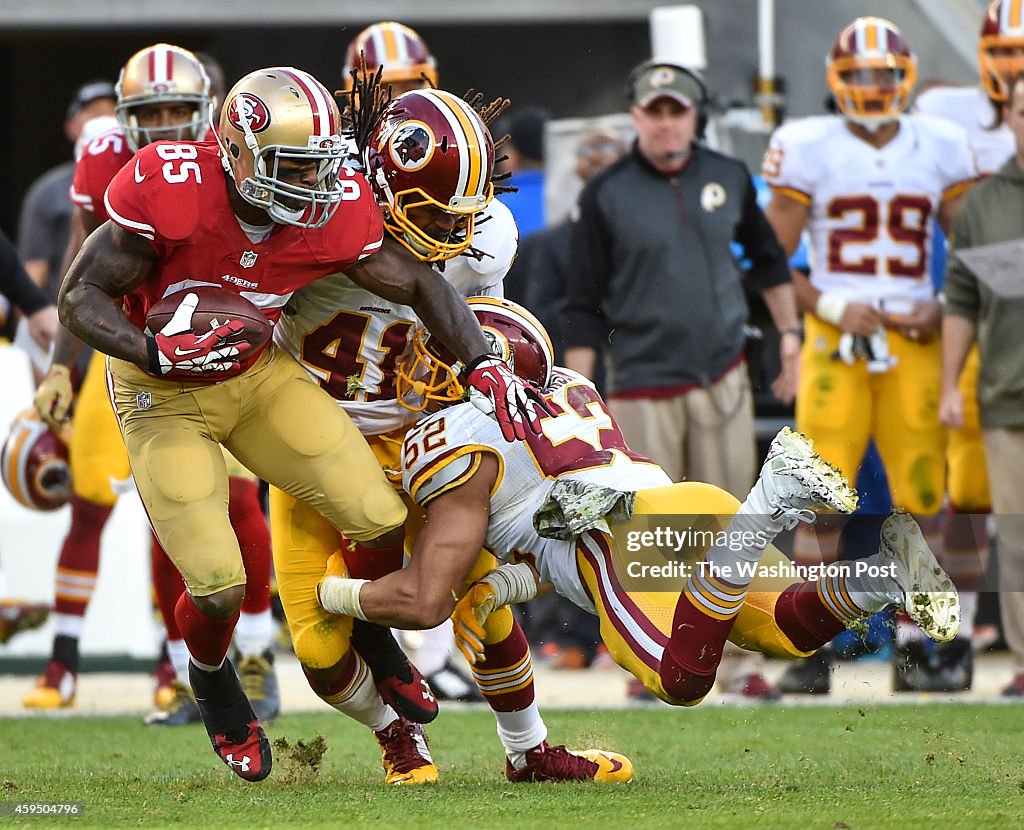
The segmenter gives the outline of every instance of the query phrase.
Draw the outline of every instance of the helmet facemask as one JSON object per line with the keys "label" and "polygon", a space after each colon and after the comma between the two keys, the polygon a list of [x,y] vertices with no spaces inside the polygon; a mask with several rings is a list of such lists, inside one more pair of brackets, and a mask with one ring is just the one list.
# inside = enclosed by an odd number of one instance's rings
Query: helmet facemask
{"label": "helmet facemask", "polygon": [[979,65],[982,85],[991,99],[1001,103],[1008,101],[1012,82],[1024,69],[1024,37],[982,36],[979,45]]}
{"label": "helmet facemask", "polygon": [[856,57],[837,57],[830,62],[828,70],[828,82],[839,109],[846,118],[872,131],[896,119],[909,105],[911,92],[916,81],[916,65],[913,60],[904,56],[888,53],[878,58]]}
{"label": "helmet facemask", "polygon": [[[199,141],[204,135],[212,118],[213,102],[209,95],[198,93],[174,93],[132,96],[119,99],[115,109],[117,120],[126,137],[129,146],[134,152],[157,140],[184,141]],[[180,124],[145,127],[139,125],[136,110],[140,107],[164,104],[186,104],[192,108],[193,114],[189,121]]]}

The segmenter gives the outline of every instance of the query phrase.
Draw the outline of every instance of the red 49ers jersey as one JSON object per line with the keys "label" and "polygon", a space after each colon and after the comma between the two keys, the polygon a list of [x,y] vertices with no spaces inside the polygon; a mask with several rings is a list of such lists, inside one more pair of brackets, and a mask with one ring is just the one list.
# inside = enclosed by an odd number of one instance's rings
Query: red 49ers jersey
{"label": "red 49ers jersey", "polygon": [[88,144],[76,164],[75,173],[70,193],[71,201],[94,215],[100,223],[105,222],[109,218],[104,205],[104,194],[109,184],[115,175],[134,154],[128,145],[121,127],[115,127],[98,136]]}
{"label": "red 49ers jersey", "polygon": [[542,419],[543,434],[529,433],[525,441],[505,442],[496,421],[469,403],[456,404],[423,420],[407,433],[403,447],[403,486],[417,503],[425,506],[431,499],[462,484],[471,477],[478,467],[477,453],[491,453],[499,460],[499,479],[490,497],[490,519],[484,545],[503,562],[527,555],[533,559],[541,577],[577,605],[593,613],[595,609],[582,584],[576,564],[576,543],[539,537],[533,526],[533,515],[545,501],[555,480],[570,478],[626,491],[658,487],[672,483],[663,470],[651,461],[629,450],[615,421],[594,386],[579,374],[556,368],[554,383],[544,395],[558,414]]}
{"label": "red 49ers jersey", "polygon": [[234,291],[256,305],[275,324],[293,291],[326,275],[344,270],[381,248],[384,225],[368,184],[360,174],[343,170],[344,202],[325,226],[314,230],[279,224],[263,242],[252,242],[242,229],[230,204],[227,188],[234,186],[223,172],[217,142],[157,142],[139,150],[131,164],[124,166],[113,178],[105,196],[107,212],[114,223],[146,239],[160,257],[146,281],[123,298],[126,315],[142,330],[148,309],[162,297],[191,286],[211,283]]}

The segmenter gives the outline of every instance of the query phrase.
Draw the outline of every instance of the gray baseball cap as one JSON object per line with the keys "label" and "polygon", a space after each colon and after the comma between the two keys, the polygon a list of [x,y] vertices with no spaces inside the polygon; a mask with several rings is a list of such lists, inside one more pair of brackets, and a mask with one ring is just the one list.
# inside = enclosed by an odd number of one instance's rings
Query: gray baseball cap
{"label": "gray baseball cap", "polygon": [[635,78],[633,85],[633,101],[637,106],[646,107],[658,99],[664,97],[677,101],[682,107],[691,108],[698,104],[703,98],[703,90],[699,82],[691,73],[671,64],[655,63],[643,68]]}
{"label": "gray baseball cap", "polygon": [[66,119],[71,119],[88,104],[98,99],[107,98],[116,101],[116,94],[114,86],[111,82],[104,80],[95,80],[84,84],[76,90],[75,94],[68,106],[66,113]]}

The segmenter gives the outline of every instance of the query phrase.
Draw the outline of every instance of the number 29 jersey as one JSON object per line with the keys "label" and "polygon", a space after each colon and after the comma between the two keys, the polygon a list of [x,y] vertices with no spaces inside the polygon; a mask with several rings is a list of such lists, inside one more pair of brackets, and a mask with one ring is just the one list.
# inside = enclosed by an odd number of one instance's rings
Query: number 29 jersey
{"label": "number 29 jersey", "polygon": [[576,542],[541,538],[533,527],[533,516],[546,499],[556,480],[569,478],[625,491],[659,487],[672,482],[660,466],[628,449],[620,430],[594,386],[582,376],[561,368],[555,370],[555,380],[545,397],[557,415],[542,418],[542,434],[529,433],[524,441],[505,442],[495,419],[482,413],[472,403],[460,403],[422,420],[406,434],[402,461],[403,487],[417,503],[425,507],[430,500],[459,486],[476,473],[482,452],[494,455],[498,462],[498,480],[490,496],[490,517],[484,546],[502,562],[531,559],[544,581],[552,583],[558,592],[589,612],[596,611],[582,584],[576,562]]}
{"label": "number 29 jersey", "polygon": [[898,133],[880,149],[853,134],[841,116],[820,116],[796,120],[779,128],[772,137],[763,165],[764,178],[772,188],[810,207],[808,224],[812,242],[811,283],[818,289],[902,313],[934,296],[928,269],[934,217],[942,202],[959,194],[978,177],[964,130],[948,121],[921,115],[900,116]]}
{"label": "number 29 jersey", "polygon": [[[307,286],[292,296],[276,329],[275,342],[291,354],[319,384],[341,404],[363,435],[376,435],[396,430],[416,420],[420,415],[403,408],[397,401],[395,385],[396,368],[419,321],[411,307],[386,301],[356,284],[343,273],[336,273]],[[441,274],[461,295],[502,297],[502,281],[515,256],[518,245],[518,232],[510,210],[495,199],[490,202],[477,222],[473,240],[474,256],[468,253],[446,261]]]}

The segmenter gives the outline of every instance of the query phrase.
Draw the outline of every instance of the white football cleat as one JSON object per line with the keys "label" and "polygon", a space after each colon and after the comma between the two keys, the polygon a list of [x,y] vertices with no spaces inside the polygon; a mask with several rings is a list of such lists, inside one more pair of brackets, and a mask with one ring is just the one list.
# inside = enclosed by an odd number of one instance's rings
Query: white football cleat
{"label": "white football cleat", "polygon": [[790,528],[798,521],[811,522],[816,512],[831,511],[846,514],[852,513],[858,505],[858,495],[838,470],[814,451],[812,441],[801,433],[784,427],[773,439],[759,477],[759,483],[772,510],[772,518],[786,517]]}
{"label": "white football cleat", "polygon": [[882,563],[895,565],[895,579],[904,595],[904,608],[927,636],[938,642],[949,642],[957,635],[960,623],[960,607],[958,593],[950,578],[939,564],[929,547],[916,521],[907,512],[895,511],[883,523],[878,555]]}

